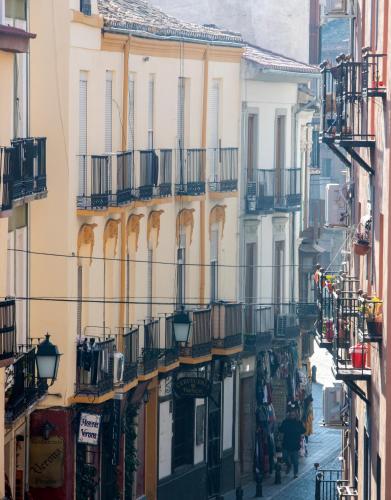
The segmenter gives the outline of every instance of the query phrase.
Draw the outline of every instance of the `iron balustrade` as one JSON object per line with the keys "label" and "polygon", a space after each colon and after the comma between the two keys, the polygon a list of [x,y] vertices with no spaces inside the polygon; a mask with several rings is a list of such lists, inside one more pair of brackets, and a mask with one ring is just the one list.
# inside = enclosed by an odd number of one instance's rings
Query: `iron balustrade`
{"label": "iron balustrade", "polygon": [[383,337],[383,301],[376,298],[369,297],[365,294],[358,294],[360,295],[358,299],[359,303],[358,310],[358,331],[360,340],[364,342],[381,342]]}
{"label": "iron balustrade", "polygon": [[274,313],[272,305],[259,305],[247,304],[244,309],[244,327],[245,333],[244,342],[246,351],[251,351],[256,350],[257,347],[268,347],[272,340],[274,332]]}
{"label": "iron balustrade", "polygon": [[209,150],[209,155],[210,159],[209,164],[210,178],[209,187],[210,191],[221,192],[230,192],[238,190],[238,148],[228,147],[230,148],[218,148]]}
{"label": "iron balustrade", "polygon": [[140,374],[145,375],[155,371],[158,367],[158,363],[160,351],[160,320],[158,319],[146,320],[142,326],[143,334],[142,339],[143,345],[141,349],[141,353],[139,359],[139,364],[138,366]]}
{"label": "iron balustrade", "polygon": [[189,312],[191,323],[189,338],[188,342],[184,345],[180,345],[180,356],[193,358],[211,355],[212,342],[211,323],[211,308],[204,309],[194,310]]}
{"label": "iron balustrade", "polygon": [[15,313],[15,299],[6,299],[0,301],[0,360],[12,359],[14,357],[16,350],[16,336]]}
{"label": "iron balustrade", "polygon": [[384,97],[386,94],[386,87],[382,77],[386,54],[375,54],[368,51],[363,52],[362,67],[362,78],[363,96],[364,98],[371,97]]}
{"label": "iron balustrade", "polygon": [[103,339],[92,337],[84,339],[77,347],[77,362],[76,385],[76,394],[91,394],[97,396],[103,395],[113,389],[113,356],[115,344],[114,338]]}
{"label": "iron balustrade", "polygon": [[5,415],[6,421],[11,422],[21,415],[31,406],[46,392],[47,388],[44,384],[40,384],[37,374],[36,365],[36,351],[35,347],[29,346],[21,346],[18,354],[14,363],[6,368],[5,395]]}
{"label": "iron balustrade", "polygon": [[269,212],[275,210],[296,210],[300,208],[301,200],[301,168],[279,168],[277,169],[257,169],[253,174],[253,179],[249,180],[247,184],[247,213],[260,213]]}
{"label": "iron balustrade", "polygon": [[369,62],[366,62],[363,71],[363,63],[344,59],[337,66],[331,67],[326,64],[321,68],[322,80],[322,97],[321,136],[323,142],[329,143],[335,140],[344,145],[369,147],[374,140],[374,136],[368,133],[368,98],[370,94],[368,83]]}
{"label": "iron balustrade", "polygon": [[233,303],[221,302],[212,304],[211,309],[212,339],[213,347],[220,348],[230,348],[242,345],[243,339],[243,305],[239,303]]}
{"label": "iron balustrade", "polygon": [[165,318],[165,326],[164,345],[161,349],[159,361],[162,366],[168,366],[178,361],[179,353],[178,347],[175,339],[173,322],[174,322],[175,315],[170,315]]}
{"label": "iron balustrade", "polygon": [[130,150],[123,152],[113,153],[98,155],[78,155],[79,169],[79,194],[77,198],[77,206],[79,209],[98,210],[104,210],[111,206],[120,206],[131,202],[134,198],[134,175],[133,154]]}
{"label": "iron balustrade", "polygon": [[337,482],[341,481],[342,475],[342,469],[321,469],[316,463],[315,490],[315,500],[338,500],[337,486]]}
{"label": "iron balustrade", "polygon": [[315,272],[315,301],[317,309],[317,316],[315,324],[316,335],[316,339],[319,346],[331,349],[332,343],[334,336],[334,314],[333,283],[336,283],[337,279],[337,275],[329,272],[326,273],[321,269]]}
{"label": "iron balustrade", "polygon": [[181,195],[196,196],[205,194],[205,173],[206,149],[179,149],[176,153],[176,162],[177,166],[175,194],[181,196]]}
{"label": "iron balustrade", "polygon": [[126,332],[123,335],[122,341],[124,360],[123,382],[126,384],[130,382],[137,377],[137,364],[139,349],[139,327],[133,327],[124,331]]}
{"label": "iron balustrade", "polygon": [[156,150],[144,150],[139,152],[138,178],[137,197],[140,199],[149,199],[159,197],[167,197],[172,195],[172,159],[173,155],[171,149],[161,149],[160,151]]}
{"label": "iron balustrade", "polygon": [[1,210],[10,210],[14,202],[32,197],[41,197],[46,194],[47,190],[46,183],[46,138],[23,138],[11,140],[11,147],[0,148],[0,164],[1,204],[0,206]]}
{"label": "iron balustrade", "polygon": [[249,213],[258,212],[267,212],[274,209],[275,199],[275,171],[270,169],[257,169],[254,173],[255,179],[248,180],[247,187],[247,210]]}

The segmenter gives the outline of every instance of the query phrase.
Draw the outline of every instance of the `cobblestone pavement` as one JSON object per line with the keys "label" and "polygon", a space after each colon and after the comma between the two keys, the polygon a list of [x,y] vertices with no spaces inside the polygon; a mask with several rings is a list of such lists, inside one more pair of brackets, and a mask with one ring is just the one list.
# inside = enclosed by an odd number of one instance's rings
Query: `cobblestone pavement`
{"label": "cobblestone pavement", "polygon": [[[314,463],[320,463],[322,467],[338,468],[338,458],[341,451],[341,433],[339,430],[322,427],[321,424],[323,418],[322,399],[323,384],[327,385],[331,383],[328,367],[328,359],[317,353],[316,352],[315,357],[319,375],[317,378],[322,384],[319,383],[313,384],[314,410],[314,434],[310,436],[308,448],[308,457],[300,459],[299,477],[293,480],[292,473],[288,476],[282,470],[282,482],[279,486],[274,484],[274,477],[265,478],[263,486],[263,500],[314,500],[315,486],[315,480]],[[244,499],[255,498],[255,484],[253,483],[244,487]],[[231,492],[225,496],[225,500],[235,500],[235,493]]]}

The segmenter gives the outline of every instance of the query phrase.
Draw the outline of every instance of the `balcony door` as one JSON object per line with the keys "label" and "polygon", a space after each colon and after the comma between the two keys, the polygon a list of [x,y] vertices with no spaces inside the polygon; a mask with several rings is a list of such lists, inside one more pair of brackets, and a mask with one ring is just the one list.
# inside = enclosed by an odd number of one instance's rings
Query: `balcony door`
{"label": "balcony door", "polygon": [[285,251],[285,241],[277,241],[275,243],[274,254],[275,252],[274,259],[274,302],[277,306],[283,302],[284,294],[284,273]]}
{"label": "balcony door", "polygon": [[286,130],[286,119],[285,115],[278,115],[276,119],[275,146],[275,169],[276,173],[275,182],[275,189],[276,195],[278,202],[281,202],[284,195],[284,181],[285,159],[286,137],[285,138]]}
{"label": "balcony door", "polygon": [[257,137],[258,119],[258,115],[250,113],[248,116],[247,129],[247,182],[255,182],[255,173],[257,166]]}
{"label": "balcony door", "polygon": [[[257,283],[256,260],[257,245],[254,241],[246,244],[245,279],[245,285],[244,289],[245,295],[245,303],[250,305],[254,303],[256,298]],[[253,332],[255,327],[254,321],[254,317],[253,313],[254,307],[250,306],[246,308],[246,329],[247,333]]]}

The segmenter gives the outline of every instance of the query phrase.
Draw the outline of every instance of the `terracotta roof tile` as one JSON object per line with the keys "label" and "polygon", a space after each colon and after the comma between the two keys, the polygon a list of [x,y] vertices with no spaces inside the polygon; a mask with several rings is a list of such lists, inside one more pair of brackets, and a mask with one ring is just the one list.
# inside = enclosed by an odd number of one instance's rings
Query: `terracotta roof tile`
{"label": "terracotta roof tile", "polygon": [[137,32],[138,36],[192,40],[196,40],[223,45],[227,45],[234,44],[239,46],[243,45],[242,38],[240,34],[229,31],[225,31],[214,26],[204,26],[182,21],[168,15],[159,9],[151,5],[145,0],[98,0],[98,5],[99,13],[103,15],[105,28],[116,30],[122,30],[132,32]]}

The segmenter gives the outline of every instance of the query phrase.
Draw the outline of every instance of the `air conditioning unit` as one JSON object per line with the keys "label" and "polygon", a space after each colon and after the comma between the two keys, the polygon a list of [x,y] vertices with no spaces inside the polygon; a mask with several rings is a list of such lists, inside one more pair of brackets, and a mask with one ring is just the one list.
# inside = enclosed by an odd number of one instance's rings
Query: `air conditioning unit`
{"label": "air conditioning unit", "polygon": [[326,0],[324,10],[325,8],[325,14],[326,16],[335,17],[345,16],[349,14],[348,9],[348,2],[351,0]]}
{"label": "air conditioning unit", "polygon": [[121,383],[123,379],[124,365],[124,355],[121,353],[117,352],[113,354],[113,380],[115,384]]}
{"label": "air conditioning unit", "polygon": [[325,202],[326,222],[326,226],[333,227],[347,227],[347,204],[346,199],[343,193],[343,188],[338,184],[326,184],[326,198]]}
{"label": "air conditioning unit", "polygon": [[342,383],[335,382],[333,386],[329,387],[324,387],[323,392],[323,405],[324,425],[341,425],[341,412],[343,407],[344,401],[343,387]]}

